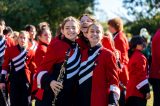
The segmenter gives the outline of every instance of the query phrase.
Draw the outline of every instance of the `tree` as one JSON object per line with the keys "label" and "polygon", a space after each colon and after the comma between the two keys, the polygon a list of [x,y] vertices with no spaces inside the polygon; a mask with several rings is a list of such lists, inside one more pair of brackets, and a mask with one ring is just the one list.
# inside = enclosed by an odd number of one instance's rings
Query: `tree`
{"label": "tree", "polygon": [[128,10],[128,14],[130,15],[134,15],[135,17],[135,19],[146,18],[150,18],[156,14],[160,12],[160,0],[123,0],[124,7]]}
{"label": "tree", "polygon": [[125,31],[130,33],[134,35],[139,35],[141,27],[142,28],[146,28],[150,34],[150,35],[154,35],[156,31],[160,26],[160,20],[159,22],[160,18],[160,13],[157,13],[157,14],[152,17],[153,18],[147,19],[140,19],[133,22],[128,22],[125,26]]}
{"label": "tree", "polygon": [[[53,31],[55,31],[60,22],[66,17],[69,16],[73,16],[78,17],[85,12],[86,12],[86,9],[90,7],[91,9],[92,10],[93,10],[94,2],[94,0],[0,0],[0,17],[3,17],[7,23],[7,25],[9,25],[14,29],[18,30],[23,29],[26,24],[30,24],[37,25],[39,22],[44,21],[50,22],[49,23]],[[93,11],[88,11],[91,12]]]}

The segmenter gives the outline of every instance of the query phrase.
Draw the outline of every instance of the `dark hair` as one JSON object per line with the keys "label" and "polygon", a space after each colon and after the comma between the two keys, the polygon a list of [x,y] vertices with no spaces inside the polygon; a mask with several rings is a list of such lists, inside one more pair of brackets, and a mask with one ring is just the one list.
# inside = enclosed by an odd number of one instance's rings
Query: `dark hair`
{"label": "dark hair", "polygon": [[33,25],[26,25],[25,28],[25,30],[29,32],[30,31],[32,31],[30,30],[36,27]]}
{"label": "dark hair", "polygon": [[11,27],[7,26],[3,31],[3,34],[6,35],[9,33],[13,33],[13,31]]}
{"label": "dark hair", "polygon": [[128,52],[130,58],[131,56],[132,55],[134,51],[138,44],[139,45],[143,45],[145,48],[146,44],[145,39],[142,37],[138,35],[133,37],[132,38],[129,44],[130,48]]}

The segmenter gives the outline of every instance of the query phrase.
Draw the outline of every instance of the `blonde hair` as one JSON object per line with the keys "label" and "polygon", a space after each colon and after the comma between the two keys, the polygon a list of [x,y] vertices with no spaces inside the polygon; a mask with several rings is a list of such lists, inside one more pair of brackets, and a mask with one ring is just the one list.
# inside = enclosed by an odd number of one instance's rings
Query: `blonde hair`
{"label": "blonde hair", "polygon": [[115,28],[116,31],[123,31],[123,22],[121,18],[117,17],[118,18],[114,18],[108,21],[108,25],[113,26],[111,27]]}
{"label": "blonde hair", "polygon": [[[28,39],[29,37],[29,33],[26,31],[23,30],[19,32],[19,35],[22,35],[20,34],[27,36]],[[19,36],[18,37],[19,39]]]}

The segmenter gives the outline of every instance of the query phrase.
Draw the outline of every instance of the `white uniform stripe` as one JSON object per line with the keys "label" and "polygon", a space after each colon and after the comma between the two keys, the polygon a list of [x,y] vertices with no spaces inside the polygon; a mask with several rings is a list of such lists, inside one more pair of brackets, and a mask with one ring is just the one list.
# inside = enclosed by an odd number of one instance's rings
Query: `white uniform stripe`
{"label": "white uniform stripe", "polygon": [[4,56],[5,51],[4,51],[0,53],[0,57]]}
{"label": "white uniform stripe", "polygon": [[22,69],[25,65],[26,64],[22,64],[22,65],[15,68],[15,71],[18,71]]}
{"label": "white uniform stripe", "polygon": [[149,79],[146,79],[144,80],[137,85],[136,88],[139,89],[143,87],[145,85],[149,83],[148,80]]}
{"label": "white uniform stripe", "polygon": [[23,56],[26,52],[27,50],[26,49],[17,56],[12,59],[13,61],[13,62],[17,60]]}
{"label": "white uniform stripe", "polygon": [[47,73],[47,71],[41,71],[37,76],[37,82],[38,88],[41,88],[41,79],[43,75]]}
{"label": "white uniform stripe", "polygon": [[83,77],[79,80],[79,86],[81,84],[88,79],[93,75],[93,71],[90,72],[90,73]]}
{"label": "white uniform stripe", "polygon": [[78,60],[75,64],[70,67],[67,68],[67,70],[70,70],[77,66],[80,62],[81,58],[81,55]]}
{"label": "white uniform stripe", "polygon": [[94,65],[95,62],[93,62],[89,65],[85,68],[86,69],[80,70],[80,71],[79,75],[83,74],[85,72]]}
{"label": "white uniform stripe", "polygon": [[0,49],[0,51],[4,49],[5,47],[5,43]]}
{"label": "white uniform stripe", "polygon": [[121,97],[120,96],[120,89],[115,85],[110,85],[110,91],[112,91],[116,93],[117,94],[117,98]]}
{"label": "white uniform stripe", "polygon": [[15,66],[25,61],[25,57],[19,61],[13,64],[15,65]]}
{"label": "white uniform stripe", "polygon": [[70,58],[68,59],[67,64],[68,64],[75,60],[76,57],[78,52],[78,48],[77,46],[74,52]]}
{"label": "white uniform stripe", "polygon": [[96,57],[98,52],[99,52],[100,48],[99,49],[98,48],[92,56],[91,56],[85,61],[81,63],[81,67],[87,64],[87,62],[95,58]]}
{"label": "white uniform stripe", "polygon": [[6,70],[2,70],[1,73],[1,74],[5,74],[6,76],[7,72]]}
{"label": "white uniform stripe", "polygon": [[0,46],[1,45],[5,42],[5,39],[4,36],[0,42]]}
{"label": "white uniform stripe", "polygon": [[78,73],[79,71],[79,67],[77,70],[71,73],[67,74],[67,79],[71,78],[72,77]]}

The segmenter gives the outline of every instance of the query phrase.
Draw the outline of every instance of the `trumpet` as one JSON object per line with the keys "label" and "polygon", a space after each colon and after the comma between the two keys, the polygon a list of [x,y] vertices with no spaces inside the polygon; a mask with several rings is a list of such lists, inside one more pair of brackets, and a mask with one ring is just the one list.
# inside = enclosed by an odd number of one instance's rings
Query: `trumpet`
{"label": "trumpet", "polygon": [[[62,65],[61,66],[60,72],[57,79],[58,82],[63,83],[64,79],[63,81],[65,74],[65,72],[66,68],[65,68],[67,64],[68,59],[70,55],[70,49],[68,49],[68,51],[66,53],[66,57]],[[52,106],[57,106],[55,105],[57,98],[58,95],[61,91],[62,90],[58,91],[55,93],[54,92],[54,97],[52,102]]]}

